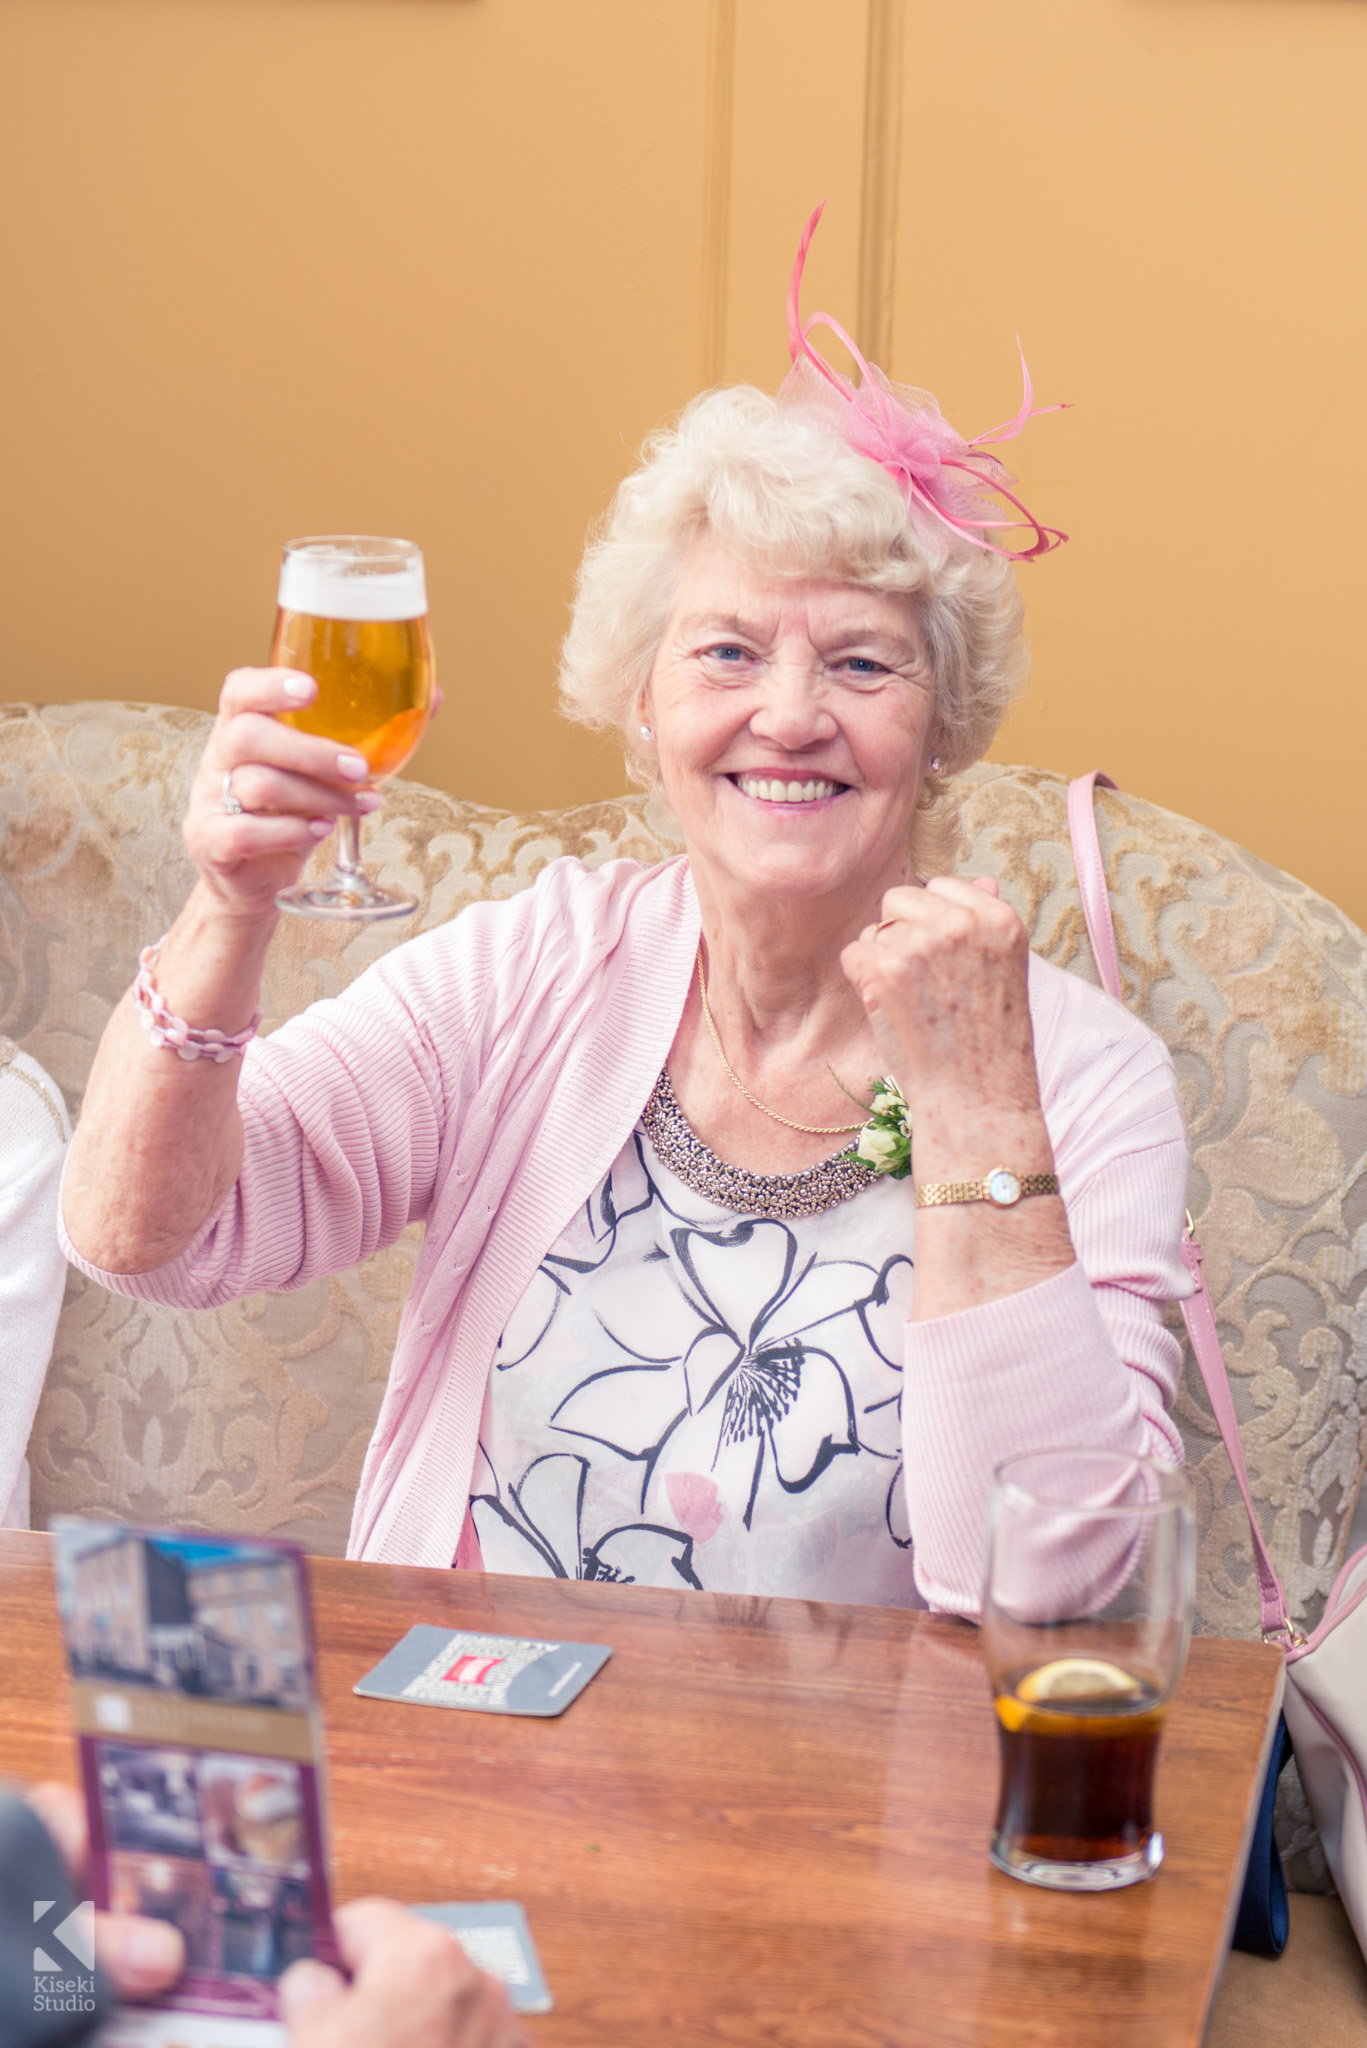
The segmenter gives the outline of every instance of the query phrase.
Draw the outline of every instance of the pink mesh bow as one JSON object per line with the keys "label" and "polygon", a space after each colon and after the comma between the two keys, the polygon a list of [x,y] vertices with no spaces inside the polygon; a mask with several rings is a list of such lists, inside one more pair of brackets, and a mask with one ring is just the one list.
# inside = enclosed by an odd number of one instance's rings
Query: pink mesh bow
{"label": "pink mesh bow", "polygon": [[[800,243],[787,298],[787,322],[793,367],[780,390],[780,399],[819,409],[850,446],[884,467],[898,482],[914,525],[929,517],[975,545],[1013,560],[1032,560],[1069,538],[1064,532],[1043,525],[1011,491],[1014,477],[983,445],[1015,438],[1038,413],[1067,409],[1063,404],[1034,408],[1032,384],[1022,351],[1023,399],[1016,417],[968,442],[944,418],[934,397],[923,390],[895,384],[867,361],[841,324],[822,311],[800,318],[799,293],[807,254],[825,203],[814,211]],[[822,324],[838,337],[858,365],[861,381],[858,387],[824,360],[808,338]],[[1028,530],[1035,536],[1031,545],[1017,549],[1001,547],[985,537],[991,531]],[[1005,516],[997,500],[1004,500],[1020,517]]]}

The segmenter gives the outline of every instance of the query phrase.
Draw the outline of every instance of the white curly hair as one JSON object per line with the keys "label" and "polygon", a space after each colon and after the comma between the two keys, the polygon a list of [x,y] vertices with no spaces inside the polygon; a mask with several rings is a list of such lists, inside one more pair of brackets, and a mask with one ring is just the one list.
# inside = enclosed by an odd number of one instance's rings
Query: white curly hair
{"label": "white curly hair", "polygon": [[936,696],[935,747],[947,776],[982,757],[1025,678],[1029,655],[1022,636],[1023,606],[1009,560],[967,542],[911,523],[898,484],[876,463],[855,451],[815,412],[743,385],[705,392],[688,405],[675,424],[648,437],[638,467],[623,481],[588,543],[580,568],[571,623],[562,648],[560,700],[563,715],[591,727],[621,731],[629,773],[643,787],[655,786],[654,755],[641,747],[637,723],[639,698],[649,678],[690,547],[704,530],[748,565],[773,574],[826,577],[915,597],[931,660]]}

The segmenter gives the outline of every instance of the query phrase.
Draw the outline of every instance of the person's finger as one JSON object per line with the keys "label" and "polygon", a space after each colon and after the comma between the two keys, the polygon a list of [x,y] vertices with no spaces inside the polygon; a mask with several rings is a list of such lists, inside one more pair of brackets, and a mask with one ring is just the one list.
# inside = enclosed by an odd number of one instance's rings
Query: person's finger
{"label": "person's finger", "polygon": [[[928,882],[913,884],[900,884],[885,892],[881,905],[881,923],[892,920],[922,922],[937,916],[937,906],[942,905],[947,898],[938,885],[942,878],[937,877]],[[952,878],[956,892],[962,890],[963,896],[956,894],[948,899],[980,903],[982,897],[967,884],[960,884],[956,878]]]}
{"label": "person's finger", "polygon": [[393,1900],[373,1895],[367,1895],[344,1903],[334,1914],[334,1925],[341,1954],[348,1968],[354,1973],[359,1972],[370,1958],[395,1939],[404,1939],[415,1925],[430,1927],[435,1923],[416,1922],[406,1909]]}
{"label": "person's finger", "polygon": [[956,902],[966,907],[980,908],[984,893],[995,897],[997,893],[995,882],[986,892],[981,885],[985,881],[991,882],[991,878],[977,878],[971,881],[955,876],[938,876],[930,879],[926,885],[926,893],[941,900]]}
{"label": "person's finger", "polygon": [[87,1826],[84,1799],[74,1787],[53,1781],[45,1781],[30,1788],[25,1796],[48,1830],[69,1873],[78,1884],[84,1881],[88,1849]]}
{"label": "person's finger", "polygon": [[297,710],[313,702],[317,694],[317,681],[302,672],[282,667],[244,668],[232,670],[227,676],[221,689],[218,708],[221,719],[231,719],[250,710],[272,714],[282,711]]}
{"label": "person's finger", "polygon": [[429,710],[429,721],[436,718],[441,710],[445,700],[445,694],[439,685],[434,683],[431,704]]}
{"label": "person's finger", "polygon": [[338,1971],[313,1959],[304,1959],[293,1964],[280,1978],[278,1988],[281,2017],[290,2027],[307,2012],[312,2012],[335,2002],[346,1995],[347,1987],[344,1979]]}
{"label": "person's finger", "polygon": [[974,878],[973,885],[984,893],[995,899],[1000,899],[1000,887],[996,876],[984,875]]}
{"label": "person's finger", "polygon": [[204,769],[210,778],[237,771],[249,763],[259,763],[313,778],[324,784],[346,786],[367,780],[371,772],[369,762],[357,749],[344,746],[326,736],[304,733],[250,709],[228,720],[218,720],[205,750]]}
{"label": "person's finger", "polygon": [[163,1920],[97,1912],[95,1916],[95,1954],[118,1996],[134,2000],[150,1998],[168,1989],[181,1975],[186,1959],[184,1939],[178,1928]]}
{"label": "person's finger", "polygon": [[291,854],[305,855],[334,829],[335,820],[327,816],[312,818],[267,815],[257,816],[246,814],[207,819],[188,818],[184,830],[185,844],[196,864],[204,862],[216,869],[230,869],[256,859]]}
{"label": "person's finger", "polygon": [[930,889],[898,889],[887,892],[883,900],[881,921],[861,934],[860,942],[875,947],[885,959],[902,956],[924,944],[943,942],[950,934],[969,935],[987,908],[981,892],[967,888],[967,901],[931,893]]}
{"label": "person's finger", "polygon": [[884,937],[905,939],[919,934],[934,944],[954,935],[964,939],[974,934],[995,944],[1025,931],[1014,908],[1001,900],[997,888],[957,877],[935,877],[919,890],[900,886],[887,892],[883,900],[884,921],[895,920],[895,930]]}
{"label": "person's finger", "polygon": [[[350,814],[364,816],[378,809],[383,801],[378,791],[370,788],[339,789],[316,779],[251,762],[232,771],[231,793],[247,814],[280,814],[301,816]],[[221,786],[217,800],[222,810]]]}

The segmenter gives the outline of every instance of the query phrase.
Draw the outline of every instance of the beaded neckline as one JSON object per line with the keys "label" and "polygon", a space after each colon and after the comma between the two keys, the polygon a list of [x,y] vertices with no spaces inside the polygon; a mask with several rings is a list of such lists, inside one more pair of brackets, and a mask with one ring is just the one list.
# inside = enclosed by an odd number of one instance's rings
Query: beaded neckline
{"label": "beaded neckline", "polygon": [[793,1175],[757,1175],[724,1161],[699,1140],[679,1108],[666,1067],[661,1072],[639,1122],[662,1163],[690,1190],[724,1207],[744,1214],[786,1219],[814,1216],[839,1205],[871,1184],[877,1176],[867,1164],[842,1152]]}

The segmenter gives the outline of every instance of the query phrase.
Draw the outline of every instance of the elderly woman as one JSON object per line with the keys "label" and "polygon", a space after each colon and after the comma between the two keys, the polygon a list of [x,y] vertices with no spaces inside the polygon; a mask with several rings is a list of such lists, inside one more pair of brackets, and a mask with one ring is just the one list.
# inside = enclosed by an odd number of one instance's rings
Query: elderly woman
{"label": "elderly woman", "polygon": [[[1031,958],[1022,921],[986,887],[916,873],[944,778],[982,755],[1024,670],[1012,563],[983,533],[1008,522],[983,493],[1006,474],[951,430],[931,401],[868,371],[857,388],[825,368],[793,314],[796,372],[776,399],[744,387],[705,394],[650,444],[585,557],[561,681],[570,715],[621,730],[631,772],[665,794],[687,854],[663,865],[553,863],[525,894],[468,908],[234,1059],[185,1061],[153,1043],[125,999],[101,1046],[63,1191],[68,1253],[112,1289],[197,1308],[347,1267],[422,1220],[425,1238],[357,1501],[351,1549],[365,1558],[976,1611],[990,1473],[1012,1451],[1084,1442],[1180,1459],[1168,1412],[1180,1357],[1161,1305],[1186,1287],[1176,1258],[1188,1158],[1170,1063],[1158,1039],[1091,986]],[[184,829],[200,878],[154,966],[158,997],[198,1032],[249,1027],[280,888],[339,814],[375,808],[361,759],[276,721],[313,689],[291,672],[241,669],[228,678]],[[891,1081],[905,1098],[913,1173],[899,1179],[856,1155],[862,1103]]]}

